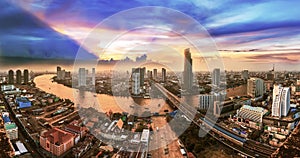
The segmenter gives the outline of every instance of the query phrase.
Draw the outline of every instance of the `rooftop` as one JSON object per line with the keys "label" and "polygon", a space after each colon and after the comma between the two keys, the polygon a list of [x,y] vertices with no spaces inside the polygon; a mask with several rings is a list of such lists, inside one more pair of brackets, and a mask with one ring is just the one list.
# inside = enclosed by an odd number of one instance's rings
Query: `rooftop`
{"label": "rooftop", "polygon": [[63,144],[71,139],[75,138],[73,134],[66,131],[62,130],[58,128],[52,128],[52,129],[42,134],[41,137],[45,138],[50,141],[50,143],[54,144],[59,145]]}
{"label": "rooftop", "polygon": [[17,127],[15,123],[8,123],[10,124],[5,124],[5,129],[7,130],[16,129]]}

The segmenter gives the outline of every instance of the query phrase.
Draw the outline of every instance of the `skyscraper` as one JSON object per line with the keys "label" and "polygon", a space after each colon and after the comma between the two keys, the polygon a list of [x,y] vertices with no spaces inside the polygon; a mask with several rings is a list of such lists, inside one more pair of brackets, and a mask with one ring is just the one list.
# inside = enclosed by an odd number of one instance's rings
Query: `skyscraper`
{"label": "skyscraper", "polygon": [[164,68],[162,68],[162,82],[166,82],[166,69]]}
{"label": "skyscraper", "polygon": [[139,83],[141,87],[142,86],[144,85],[144,81],[146,68],[144,67],[142,68],[132,68],[132,73],[139,73],[140,77],[139,75],[139,81],[140,79]]}
{"label": "skyscraper", "polygon": [[287,116],[290,108],[290,88],[288,87],[283,87],[280,85],[274,85],[273,94],[272,111],[272,116],[278,117],[280,118],[282,116]]}
{"label": "skyscraper", "polygon": [[23,73],[24,77],[24,84],[28,84],[29,78],[29,72],[26,68]]}
{"label": "skyscraper", "polygon": [[16,73],[16,82],[17,84],[21,84],[22,80],[21,76],[22,78],[22,75],[21,70],[17,70]]}
{"label": "skyscraper", "polygon": [[157,78],[157,69],[153,69],[153,77],[155,81]]}
{"label": "skyscraper", "polygon": [[95,85],[95,68],[92,68],[92,85]]}
{"label": "skyscraper", "polygon": [[193,81],[192,64],[192,60],[190,50],[190,48],[186,48],[184,51],[185,61],[184,59],[184,64],[183,81],[183,89],[188,90],[186,91],[190,91],[192,87]]}
{"label": "skyscraper", "polygon": [[140,79],[141,81],[140,74],[140,70],[138,67],[137,69],[133,68],[132,71],[132,77],[131,75],[132,83],[132,94],[136,95],[140,94]]}
{"label": "skyscraper", "polygon": [[8,75],[8,83],[10,84],[14,84],[14,71],[13,70],[9,70]]}
{"label": "skyscraper", "polygon": [[145,67],[141,68],[140,69],[140,86],[143,86],[144,84],[145,75],[146,69]]}
{"label": "skyscraper", "polygon": [[57,66],[57,72],[60,71],[61,71],[61,67],[59,66]]}
{"label": "skyscraper", "polygon": [[212,84],[218,86],[220,85],[220,70],[221,69],[217,68],[213,70],[212,79]]}
{"label": "skyscraper", "polygon": [[81,87],[86,86],[86,72],[85,68],[79,68],[78,81],[78,86]]}
{"label": "skyscraper", "polygon": [[258,78],[251,78],[247,80],[247,94],[252,97],[256,97],[263,96],[263,95],[265,92],[265,88],[264,81],[262,79]]}

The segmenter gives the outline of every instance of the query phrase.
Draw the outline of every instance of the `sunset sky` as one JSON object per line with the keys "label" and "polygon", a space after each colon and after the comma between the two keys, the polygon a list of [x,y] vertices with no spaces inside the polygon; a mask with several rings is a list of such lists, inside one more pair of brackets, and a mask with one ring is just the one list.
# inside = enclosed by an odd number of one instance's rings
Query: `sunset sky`
{"label": "sunset sky", "polygon": [[[127,56],[133,59],[146,53],[149,59],[154,61],[159,60],[167,62],[173,57],[179,56],[175,52],[182,53],[185,47],[183,38],[178,36],[172,32],[178,24],[185,26],[187,25],[184,20],[179,17],[172,17],[162,18],[166,14],[159,9],[152,10],[151,14],[160,17],[156,24],[162,29],[152,29],[132,30],[112,43],[110,48],[102,55],[97,54],[99,44],[96,37],[90,34],[91,31],[101,32],[104,37],[100,39],[118,34],[131,27],[129,26],[120,26],[120,22],[110,23],[111,25],[104,28],[95,27],[104,20],[121,11],[137,7],[150,6],[158,6],[173,9],[193,18],[207,30],[215,43],[224,63],[225,69],[230,70],[239,70],[243,69],[256,70],[268,70],[272,68],[273,62],[278,70],[299,70],[300,66],[300,9],[299,11],[300,1],[296,0],[253,0],[249,1],[241,0],[175,0],[171,1],[153,0],[140,0],[128,1],[112,0],[108,1],[104,0],[13,0],[5,2],[1,2],[0,7],[5,9],[0,10],[0,21],[2,26],[4,19],[14,21],[18,21],[15,15],[25,12],[47,27],[60,35],[51,36],[52,41],[64,39],[69,39],[84,48],[89,52],[94,54],[102,59],[123,59]],[[34,45],[34,42],[40,42],[50,38],[47,32],[38,28],[27,25],[26,20],[22,22],[9,22],[8,27],[0,26],[0,56],[7,56],[7,50],[14,50],[11,52],[18,52],[25,48],[31,53],[34,52],[44,51],[44,49],[34,50],[27,46],[29,42],[31,47],[52,47],[45,44]],[[134,15],[135,19],[127,18],[133,22],[141,22],[137,24],[143,26],[143,20],[149,20],[146,15],[150,13],[145,10],[145,12],[139,12],[140,16]],[[7,40],[22,44],[22,47],[11,47],[7,48],[11,43],[5,43]],[[56,48],[57,55],[47,54],[50,58],[60,58],[60,49]],[[84,42],[87,38],[96,38],[95,43],[91,42],[90,43]],[[194,38],[207,38],[209,37],[200,35],[195,32]],[[192,55],[196,59],[201,58],[199,52]],[[28,57],[23,53],[15,53],[15,56]],[[56,47],[65,47],[59,44],[55,44]],[[74,52],[76,47],[71,44],[72,49]],[[174,18],[177,23],[169,23],[174,21]],[[10,28],[15,24],[15,29]],[[14,53],[8,55],[13,57]],[[197,51],[192,49],[192,53]]]}

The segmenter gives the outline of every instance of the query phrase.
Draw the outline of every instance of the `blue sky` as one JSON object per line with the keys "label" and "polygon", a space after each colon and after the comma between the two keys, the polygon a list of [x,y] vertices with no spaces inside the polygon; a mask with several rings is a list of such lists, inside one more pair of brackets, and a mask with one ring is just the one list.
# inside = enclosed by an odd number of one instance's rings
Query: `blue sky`
{"label": "blue sky", "polygon": [[[151,0],[139,0],[129,1],[111,0],[109,1],[102,0],[14,0],[0,3],[1,8],[6,8],[0,12],[0,21],[11,18],[8,28],[1,26],[0,34],[5,35],[0,38],[2,44],[2,48],[6,46],[2,43],[7,39],[16,40],[25,47],[29,43],[37,41],[53,39],[59,40],[65,38],[69,38],[75,41],[78,45],[82,44],[88,50],[93,53],[94,49],[92,45],[84,45],[84,40],[99,22],[119,12],[136,7],[151,6],[158,6],[170,8],[183,13],[193,18],[203,26],[207,30],[214,40],[226,66],[230,69],[234,68],[233,62],[243,64],[245,68],[251,69],[255,69],[255,66],[260,65],[267,69],[274,63],[280,65],[282,69],[288,69],[299,66],[300,48],[300,10],[299,12],[300,1],[294,0],[289,1],[283,0],[253,0],[249,1],[241,0],[175,0],[171,1]],[[34,24],[24,21],[17,23],[16,19],[12,19],[20,10],[25,11],[31,16],[41,23],[53,31],[59,33],[61,37],[54,36],[49,37],[46,29],[42,29]],[[174,18],[184,26],[184,21],[176,17],[170,17],[162,18],[164,13],[160,12],[159,9],[150,13],[157,15],[161,19],[156,23],[171,29],[175,27],[169,22]],[[108,34],[114,32],[124,29],[130,26],[121,26],[116,22],[105,28]],[[111,53],[103,58],[108,58],[112,57],[116,59],[124,57],[117,54],[125,51],[116,46]],[[140,32],[135,32],[135,34],[124,39],[123,44],[135,37],[140,35]],[[140,12],[140,18],[149,13],[144,12]],[[132,21],[143,22],[140,20],[127,18]],[[165,42],[162,38],[160,42]],[[179,50],[184,49],[181,46]],[[118,42],[122,45],[122,41]]]}

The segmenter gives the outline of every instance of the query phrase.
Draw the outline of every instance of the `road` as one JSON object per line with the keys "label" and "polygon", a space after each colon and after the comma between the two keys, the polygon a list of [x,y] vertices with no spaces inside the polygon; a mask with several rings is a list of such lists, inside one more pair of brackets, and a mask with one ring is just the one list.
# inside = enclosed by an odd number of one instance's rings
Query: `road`
{"label": "road", "polygon": [[[17,119],[12,109],[9,105],[6,99],[5,99],[3,94],[1,92],[0,97],[2,101],[3,99],[5,107],[9,110],[10,116],[11,121],[15,122],[18,127],[18,130],[19,138],[24,144],[28,151],[31,152],[32,156],[35,157],[40,157],[38,158],[44,157],[43,155],[39,153],[38,149],[39,147],[33,142],[29,136],[28,132],[27,134],[24,128],[22,128],[21,124]],[[28,141],[28,142],[26,141],[27,139]]]}
{"label": "road", "polygon": [[[180,101],[179,98],[170,92],[161,85],[157,83],[155,83],[155,85],[163,94],[165,96],[182,112],[191,120],[198,126],[201,127],[201,126],[198,121],[199,121],[199,118],[196,119],[195,116],[197,115],[201,115],[199,116],[204,117],[203,114],[199,113],[193,106],[189,106],[189,105],[185,103]],[[218,140],[232,149],[239,152],[249,156],[251,157],[255,157],[257,154],[255,153],[259,152],[259,155],[268,157],[271,155],[266,154],[264,150],[260,150],[262,149],[259,147],[263,145],[257,145],[251,148],[238,146],[233,146],[225,142],[221,141],[214,136],[211,132],[208,133]],[[211,126],[211,129],[216,132],[221,134],[221,135],[226,137],[227,135],[221,131],[220,131],[208,124],[205,125],[210,126]]]}

